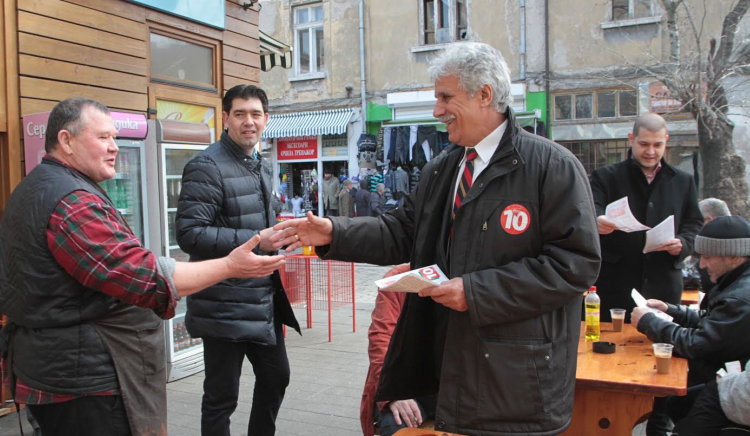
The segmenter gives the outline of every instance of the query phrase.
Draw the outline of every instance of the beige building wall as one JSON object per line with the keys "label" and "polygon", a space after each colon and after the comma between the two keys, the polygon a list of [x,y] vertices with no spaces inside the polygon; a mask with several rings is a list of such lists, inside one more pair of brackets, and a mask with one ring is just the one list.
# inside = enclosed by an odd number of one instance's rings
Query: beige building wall
{"label": "beige building wall", "polygon": [[[300,80],[295,73],[295,66],[291,69],[274,68],[270,71],[261,73],[261,83],[268,94],[273,106],[286,105],[297,103],[307,104],[304,110],[324,109],[317,104],[324,100],[336,99],[326,107],[358,105],[356,99],[360,94],[359,21],[358,0],[324,0],[316,2],[293,0],[268,0],[263,2],[260,14],[260,29],[276,39],[290,45],[294,45],[293,11],[295,6],[322,5],[324,10],[324,45],[325,65],[323,78]],[[353,88],[348,98],[347,86]]]}

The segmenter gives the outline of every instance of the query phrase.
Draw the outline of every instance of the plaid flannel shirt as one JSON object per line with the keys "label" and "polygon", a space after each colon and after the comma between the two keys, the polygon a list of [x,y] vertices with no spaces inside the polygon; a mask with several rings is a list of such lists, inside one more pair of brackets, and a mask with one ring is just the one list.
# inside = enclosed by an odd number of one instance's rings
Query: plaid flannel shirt
{"label": "plaid flannel shirt", "polygon": [[[68,195],[59,202],[50,219],[47,230],[48,247],[56,261],[81,284],[127,303],[141,307],[153,309],[158,316],[167,319],[174,317],[177,301],[167,280],[157,272],[156,257],[151,251],[145,249],[127,226],[120,219],[117,211],[95,194],[83,191],[77,191]],[[17,377],[15,399],[20,404],[38,405],[56,403],[72,400],[81,396],[44,392],[30,387]],[[90,394],[96,396],[119,395],[119,389]],[[7,366],[2,370],[7,375]]]}

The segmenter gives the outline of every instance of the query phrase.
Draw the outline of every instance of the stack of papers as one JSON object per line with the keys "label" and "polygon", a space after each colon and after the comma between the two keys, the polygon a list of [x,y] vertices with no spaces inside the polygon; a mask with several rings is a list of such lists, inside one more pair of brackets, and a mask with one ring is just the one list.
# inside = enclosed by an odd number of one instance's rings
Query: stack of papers
{"label": "stack of papers", "polygon": [[436,286],[449,280],[436,264],[430,266],[413,270],[383,279],[374,282],[380,291],[417,293],[424,289]]}
{"label": "stack of papers", "polygon": [[675,238],[674,218],[672,214],[658,225],[652,229],[639,222],[634,216],[629,206],[628,197],[624,197],[609,204],[606,208],[605,217],[616,225],[618,229],[627,233],[646,230],[646,243],[642,253],[648,253],[654,251],[665,242]]}

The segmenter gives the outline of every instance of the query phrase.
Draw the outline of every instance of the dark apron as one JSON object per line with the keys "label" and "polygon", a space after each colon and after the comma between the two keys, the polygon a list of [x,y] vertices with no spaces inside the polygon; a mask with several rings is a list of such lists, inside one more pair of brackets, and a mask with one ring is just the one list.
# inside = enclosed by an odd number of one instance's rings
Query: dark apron
{"label": "dark apron", "polygon": [[164,331],[162,321],[151,310],[120,303],[116,308],[101,319],[91,322],[108,348],[116,371],[123,402],[133,436],[167,436],[166,371],[166,355]]}

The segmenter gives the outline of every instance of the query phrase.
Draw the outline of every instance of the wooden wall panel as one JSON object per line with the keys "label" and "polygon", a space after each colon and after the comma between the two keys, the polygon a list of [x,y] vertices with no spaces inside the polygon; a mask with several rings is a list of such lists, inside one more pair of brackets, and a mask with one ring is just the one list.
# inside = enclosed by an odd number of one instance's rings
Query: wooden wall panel
{"label": "wooden wall panel", "polygon": [[57,0],[19,0],[18,9],[87,27],[101,30],[140,40],[146,40],[147,30],[145,24],[115,16],[111,14]]}
{"label": "wooden wall panel", "polygon": [[145,23],[146,8],[126,1],[118,0],[64,0],[66,2],[86,7],[120,17],[139,22]]}
{"label": "wooden wall panel", "polygon": [[223,46],[223,52],[224,60],[256,68],[260,68],[260,58],[258,54],[247,51],[238,48],[227,46]]}
{"label": "wooden wall panel", "polygon": [[19,52],[27,54],[61,60],[74,60],[79,63],[96,67],[145,76],[148,74],[148,67],[147,60],[108,51],[29,34],[21,33],[19,37]]}
{"label": "wooden wall panel", "polygon": [[57,100],[53,101],[48,100],[44,100],[25,98],[21,98],[21,116],[25,115],[51,111],[51,110],[58,102]]}
{"label": "wooden wall panel", "polygon": [[259,77],[259,69],[227,61],[224,61],[223,66],[224,74],[230,76],[241,78],[252,78]]}
{"label": "wooden wall panel", "polygon": [[19,70],[21,75],[62,81],[140,93],[146,93],[147,87],[147,77],[121,73],[104,69],[26,55],[21,55],[19,59]]}
{"label": "wooden wall panel", "polygon": [[139,94],[95,87],[27,77],[21,77],[20,84],[20,91],[21,97],[43,99],[60,100],[74,96],[90,98],[98,101],[111,108],[115,108],[126,109],[141,112],[146,112],[148,101],[146,94]]}
{"label": "wooden wall panel", "polygon": [[249,23],[229,16],[225,17],[225,24],[226,30],[251,37],[251,38],[259,39],[259,30],[258,26]]}
{"label": "wooden wall panel", "polygon": [[1,0],[0,5],[0,18],[3,22],[3,33],[0,37],[0,44],[4,44],[5,82],[5,88],[0,91],[0,97],[5,100],[8,120],[7,125],[7,131],[3,136],[3,142],[0,146],[0,216],[12,191],[22,178],[22,165],[23,157],[18,81],[19,83],[18,66],[18,33],[16,17],[16,0]]}
{"label": "wooden wall panel", "polygon": [[[259,14],[257,10],[253,9],[244,10],[243,8],[236,3],[227,0],[225,10],[226,17],[230,17],[247,22],[256,26],[259,24]],[[255,6],[256,9],[259,6]]]}
{"label": "wooden wall panel", "polygon": [[256,86],[260,84],[260,77],[259,70],[255,70],[259,72],[256,76],[244,78],[239,78],[227,75],[223,76],[224,91],[228,90],[237,85],[242,84],[252,84],[256,85]]}
{"label": "wooden wall panel", "polygon": [[18,10],[19,31],[24,32],[99,48],[142,58],[147,58],[147,48],[144,41],[133,39],[94,29]]}
{"label": "wooden wall panel", "polygon": [[223,40],[224,44],[233,47],[238,48],[255,53],[259,53],[259,40],[248,37],[243,35],[228,31],[223,33]]}

